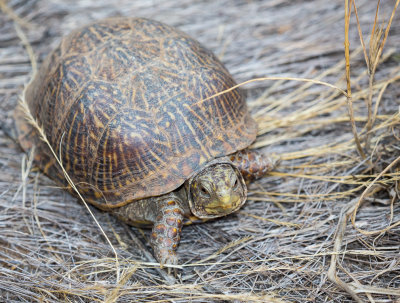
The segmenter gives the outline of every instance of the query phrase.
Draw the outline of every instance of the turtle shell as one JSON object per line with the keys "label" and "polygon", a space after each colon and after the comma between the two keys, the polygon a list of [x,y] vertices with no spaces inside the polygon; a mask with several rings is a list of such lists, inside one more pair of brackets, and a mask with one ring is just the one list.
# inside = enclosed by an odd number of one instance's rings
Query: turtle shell
{"label": "turtle shell", "polygon": [[[236,89],[214,98],[207,98],[236,84],[224,66],[210,51],[181,31],[156,21],[139,18],[114,18],[97,22],[75,31],[64,38],[59,46],[47,57],[36,76],[25,91],[25,98],[32,114],[42,128],[55,152],[60,158],[67,173],[88,201],[104,209],[121,206],[138,199],[167,193],[177,188],[212,159],[233,153],[250,145],[255,139],[257,129],[256,124],[249,114],[243,95]],[[49,149],[25,121],[21,112],[17,110],[15,114],[21,144],[26,150],[35,145],[38,165],[44,172],[61,185],[65,185],[65,178]]]}

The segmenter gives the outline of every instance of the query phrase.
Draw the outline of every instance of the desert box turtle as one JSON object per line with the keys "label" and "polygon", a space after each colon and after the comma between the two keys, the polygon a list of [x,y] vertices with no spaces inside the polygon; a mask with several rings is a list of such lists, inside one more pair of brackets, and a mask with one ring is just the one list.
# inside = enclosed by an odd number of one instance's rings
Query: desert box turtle
{"label": "desert box turtle", "polygon": [[[60,156],[63,167],[86,200],[99,208],[110,212],[129,224],[147,224],[152,226],[151,243],[156,258],[162,264],[177,264],[176,250],[185,216],[194,216],[201,219],[221,217],[236,211],[244,204],[247,194],[246,181],[260,177],[273,167],[272,161],[258,153],[245,149],[256,139],[257,125],[249,114],[244,97],[238,88],[209,99],[214,94],[235,86],[235,81],[215,55],[184,33],[160,22],[141,18],[112,18],[93,23],[69,34],[47,58],[25,91],[25,99],[31,113],[42,129],[56,154]],[[62,186],[68,185],[63,172],[47,146],[40,138],[35,128],[28,123],[22,107],[17,107],[14,115],[18,139],[25,152],[35,147],[35,162],[43,172]]]}

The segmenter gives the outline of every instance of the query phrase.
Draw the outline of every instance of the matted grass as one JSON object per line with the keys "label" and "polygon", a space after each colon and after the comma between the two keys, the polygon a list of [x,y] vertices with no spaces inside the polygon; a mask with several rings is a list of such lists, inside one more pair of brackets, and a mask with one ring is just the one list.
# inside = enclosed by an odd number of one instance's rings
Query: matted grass
{"label": "matted grass", "polygon": [[[111,243],[107,241],[86,208],[40,173],[12,140],[0,132],[0,301],[9,302],[272,302],[364,302],[395,302],[400,300],[400,222],[399,192],[400,120],[400,19],[398,11],[387,30],[394,6],[400,1],[381,1],[375,23],[377,1],[357,1],[357,14],[363,34],[364,53],[352,1],[244,1],[208,2],[184,1],[136,2],[119,0],[114,2],[90,1],[8,1],[0,0],[3,13],[0,17],[0,119],[7,120],[32,72],[32,67],[25,46],[30,45],[40,62],[62,36],[74,28],[95,19],[117,15],[150,17],[179,27],[215,51],[240,83],[258,78],[245,86],[251,111],[259,125],[259,135],[252,147],[278,155],[282,161],[270,175],[250,185],[249,201],[237,214],[202,224],[185,226],[178,251],[182,272],[177,279],[170,277],[155,264],[146,241],[150,231],[129,228],[107,214],[91,209]],[[348,57],[345,51],[345,3],[350,20],[348,24]],[[315,82],[304,82],[304,77]]]}

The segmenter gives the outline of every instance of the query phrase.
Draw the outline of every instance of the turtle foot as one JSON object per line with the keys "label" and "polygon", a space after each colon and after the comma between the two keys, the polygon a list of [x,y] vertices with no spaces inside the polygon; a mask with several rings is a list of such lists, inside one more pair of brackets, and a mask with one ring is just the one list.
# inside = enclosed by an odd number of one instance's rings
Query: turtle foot
{"label": "turtle foot", "polygon": [[267,156],[257,151],[245,149],[237,152],[231,155],[230,159],[238,168],[241,172],[246,181],[250,181],[258,179],[266,175],[269,171],[273,170],[280,161],[279,157],[275,155],[271,155]]}

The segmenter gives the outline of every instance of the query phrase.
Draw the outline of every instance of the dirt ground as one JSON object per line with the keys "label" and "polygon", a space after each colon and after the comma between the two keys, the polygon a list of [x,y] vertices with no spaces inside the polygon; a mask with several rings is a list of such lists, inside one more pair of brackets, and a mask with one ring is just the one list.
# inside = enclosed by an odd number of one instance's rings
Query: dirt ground
{"label": "dirt ground", "polygon": [[[139,16],[155,19],[177,27],[197,39],[217,55],[239,83],[256,78],[271,77],[244,85],[250,109],[259,126],[259,135],[252,147],[264,153],[280,155],[282,161],[273,173],[249,185],[248,203],[238,212],[220,219],[184,227],[178,252],[181,269],[177,278],[168,275],[155,264],[147,241],[149,230],[128,227],[109,215],[90,207],[112,244],[107,242],[86,207],[37,170],[15,142],[0,129],[0,302],[400,302],[400,206],[399,201],[400,111],[400,10],[391,18],[393,8],[400,1],[390,0],[381,1],[374,38],[370,40],[378,1],[356,0],[357,12],[366,47],[370,74],[361,44],[353,6],[351,12],[349,36],[350,48],[350,96],[346,82],[345,39],[345,1],[224,0],[220,1],[171,0],[115,1],[0,0],[0,121],[4,124],[10,123],[10,115],[32,73],[32,66],[22,37],[26,36],[39,64],[59,42],[62,36],[79,26],[110,16]],[[382,41],[386,42],[378,62],[375,59]],[[390,19],[391,25],[387,39],[384,34]],[[298,79],[312,79],[314,83]]]}

